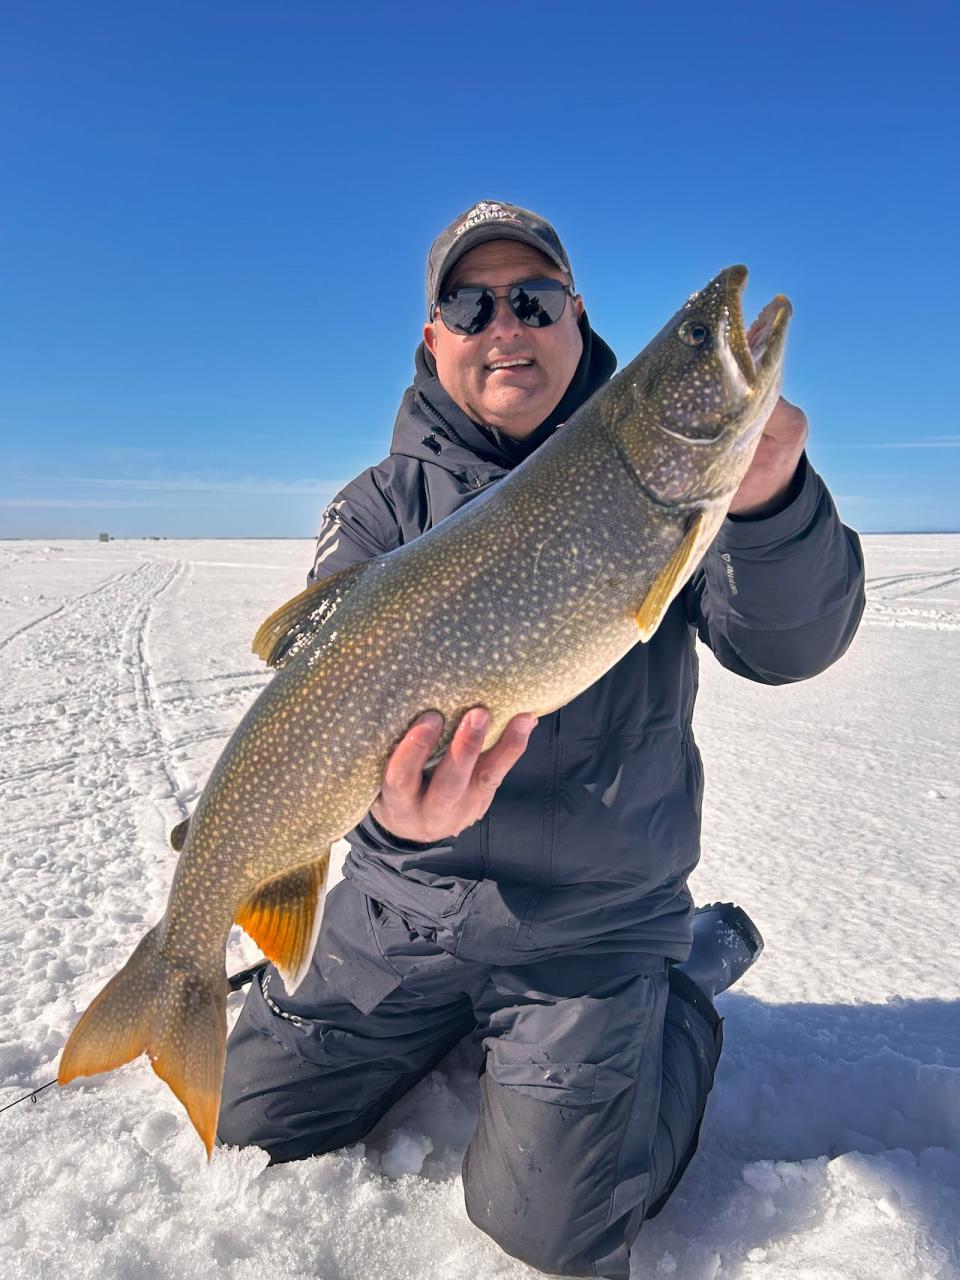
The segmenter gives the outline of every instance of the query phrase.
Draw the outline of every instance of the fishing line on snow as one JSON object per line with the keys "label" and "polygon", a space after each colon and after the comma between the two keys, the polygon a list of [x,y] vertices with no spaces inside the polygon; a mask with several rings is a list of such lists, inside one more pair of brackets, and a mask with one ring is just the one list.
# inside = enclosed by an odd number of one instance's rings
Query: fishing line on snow
{"label": "fishing line on snow", "polygon": [[[262,960],[255,964],[229,977],[228,982],[231,993],[239,990],[250,982],[256,974],[265,967],[266,961]],[[38,1087],[29,1093],[1,1107],[0,1114],[13,1107],[29,1100],[36,1104],[39,1094],[57,1083],[56,1078]]]}
{"label": "fishing line on snow", "polygon": [[42,1091],[51,1087],[52,1085],[57,1083],[56,1078],[40,1086],[30,1093],[0,1108],[0,1113],[9,1109],[14,1106],[26,1101],[29,1099],[36,1103],[37,1097]]}

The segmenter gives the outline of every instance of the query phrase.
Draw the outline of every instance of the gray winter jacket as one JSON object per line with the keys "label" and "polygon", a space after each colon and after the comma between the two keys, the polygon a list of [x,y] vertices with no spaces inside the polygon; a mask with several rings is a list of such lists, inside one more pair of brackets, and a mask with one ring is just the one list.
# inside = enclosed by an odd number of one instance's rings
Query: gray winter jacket
{"label": "gray winter jacket", "polygon": [[[846,650],[863,610],[863,566],[858,537],[841,523],[823,482],[803,458],[788,505],[767,519],[726,519],[718,538],[648,644],[639,643],[601,679],[562,709],[541,719],[522,757],[506,777],[485,817],[454,839],[424,847],[387,834],[369,815],[350,835],[345,874],[370,897],[393,908],[413,927],[459,957],[502,966],[567,951],[646,952],[683,960],[689,955],[691,900],[685,884],[699,857],[702,768],[691,725],[698,680],[697,635],[727,668],[755,681],[778,685],[822,672]],[[469,420],[444,391],[422,346],[418,351],[415,384],[405,392],[395,425],[390,455],[347,485],[327,508],[317,544],[312,581],[410,542],[508,472],[612,374],[616,359],[583,319],[584,353],[569,390],[553,415],[527,443],[507,440]]]}

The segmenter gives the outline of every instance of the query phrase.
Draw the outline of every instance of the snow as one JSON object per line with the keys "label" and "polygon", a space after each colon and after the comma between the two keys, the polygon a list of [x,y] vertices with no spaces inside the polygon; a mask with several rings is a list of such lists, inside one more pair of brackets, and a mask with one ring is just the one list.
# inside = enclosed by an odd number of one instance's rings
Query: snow
{"label": "snow", "polygon": [[[852,651],[820,679],[774,690],[736,679],[704,654],[697,728],[707,774],[703,860],[693,883],[698,900],[737,899],[752,913],[768,943],[760,962],[721,1001],[726,1045],[695,1161],[662,1215],[644,1227],[633,1253],[633,1277],[817,1279],[960,1277],[960,945],[957,940],[960,782],[960,536],[867,536],[868,610]],[[174,864],[166,834],[189,810],[230,731],[268,677],[248,649],[254,630],[273,607],[302,588],[312,548],[307,541],[0,542],[0,883],[0,1107],[53,1077],[58,1053],[78,1015],[162,911]],[[0,1276],[197,1277],[346,1280],[529,1280],[538,1273],[506,1256],[465,1218],[458,1166],[477,1114],[475,1050],[463,1045],[361,1144],[336,1154],[269,1169],[260,1151],[217,1150],[209,1164],[179,1105],[142,1059],[112,1074],[53,1089],[0,1115]],[[256,959],[254,946],[237,930],[228,950],[230,972]]]}

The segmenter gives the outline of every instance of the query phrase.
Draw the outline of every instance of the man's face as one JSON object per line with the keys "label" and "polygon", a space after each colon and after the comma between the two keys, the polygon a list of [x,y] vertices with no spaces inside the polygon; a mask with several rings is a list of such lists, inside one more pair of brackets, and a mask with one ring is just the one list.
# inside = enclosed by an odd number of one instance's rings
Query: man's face
{"label": "man's face", "polygon": [[[435,359],[440,382],[461,409],[477,422],[495,427],[518,440],[532,433],[556,407],[570,383],[582,353],[582,341],[577,322],[584,309],[581,298],[568,299],[560,320],[548,327],[532,328],[515,317],[505,297],[498,300],[495,316],[486,329],[473,336],[451,333],[437,313],[424,330],[424,343]],[[570,284],[568,277],[534,248],[509,239],[486,242],[465,254],[443,282],[443,293],[468,285],[486,285],[503,294],[510,285],[526,280],[549,277]],[[521,359],[525,363],[504,368],[494,367],[499,361]]]}

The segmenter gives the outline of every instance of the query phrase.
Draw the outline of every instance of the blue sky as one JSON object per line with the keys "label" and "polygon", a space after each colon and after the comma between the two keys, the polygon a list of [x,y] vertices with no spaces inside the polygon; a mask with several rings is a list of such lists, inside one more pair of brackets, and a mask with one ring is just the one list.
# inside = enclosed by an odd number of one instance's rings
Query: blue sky
{"label": "blue sky", "polygon": [[795,303],[785,393],[809,413],[812,457],[848,521],[863,530],[960,529],[960,454],[958,324],[957,8],[949,3],[689,2],[679,5],[532,0],[512,6],[236,0],[159,5],[44,3],[6,8],[0,66],[0,291],[0,537],[140,536],[310,536],[335,489],[384,455],[423,321],[423,259],[433,235],[476,199],[510,199],[546,214],[564,238],[594,326],[627,362],[691,292],[724,265],[741,260],[752,269],[745,308],[752,314],[778,290]]}

